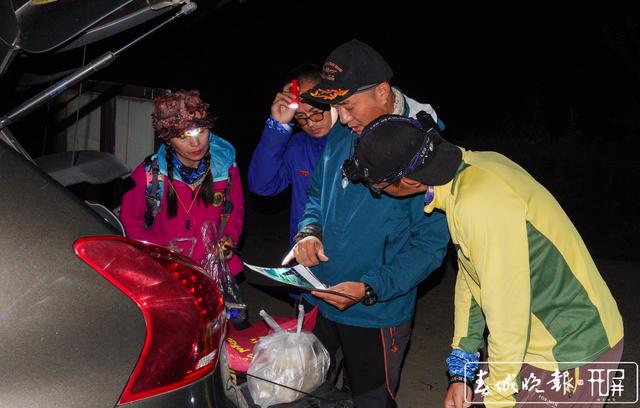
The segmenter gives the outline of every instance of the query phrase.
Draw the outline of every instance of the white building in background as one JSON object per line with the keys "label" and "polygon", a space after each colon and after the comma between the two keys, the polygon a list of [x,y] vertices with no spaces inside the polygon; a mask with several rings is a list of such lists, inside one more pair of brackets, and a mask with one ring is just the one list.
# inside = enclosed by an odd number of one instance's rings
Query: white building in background
{"label": "white building in background", "polygon": [[57,146],[59,151],[100,151],[114,154],[126,166],[132,169],[156,149],[152,125],[151,114],[153,107],[153,98],[167,91],[163,89],[98,82],[88,82],[78,97],[78,88],[67,91],[57,98],[54,104],[64,106],[55,113],[55,120],[65,127],[55,136],[58,140]]}

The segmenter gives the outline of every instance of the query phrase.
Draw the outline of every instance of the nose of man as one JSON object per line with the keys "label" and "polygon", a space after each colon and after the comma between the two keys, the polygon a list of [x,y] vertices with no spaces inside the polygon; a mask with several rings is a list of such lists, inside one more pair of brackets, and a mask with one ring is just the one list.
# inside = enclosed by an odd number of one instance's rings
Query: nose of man
{"label": "nose of man", "polygon": [[342,124],[347,125],[351,117],[347,111],[342,106],[338,106],[338,112],[340,120]]}

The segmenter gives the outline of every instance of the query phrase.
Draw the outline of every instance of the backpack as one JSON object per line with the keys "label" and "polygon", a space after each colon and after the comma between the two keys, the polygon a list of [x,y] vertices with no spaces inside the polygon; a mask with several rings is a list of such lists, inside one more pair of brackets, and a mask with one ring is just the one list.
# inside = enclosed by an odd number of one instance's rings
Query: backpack
{"label": "backpack", "polygon": [[[161,209],[162,199],[164,188],[164,175],[160,173],[160,170],[157,158],[153,156],[148,156],[144,162],[144,167],[146,174],[146,179],[147,183],[145,191],[146,203],[146,207],[144,217],[144,229],[150,229],[156,217]],[[233,208],[233,204],[229,198],[229,194],[231,187],[231,175],[229,174],[227,178],[227,182],[225,187],[222,192],[221,203],[222,207],[221,220],[218,233],[221,234],[225,227]]]}

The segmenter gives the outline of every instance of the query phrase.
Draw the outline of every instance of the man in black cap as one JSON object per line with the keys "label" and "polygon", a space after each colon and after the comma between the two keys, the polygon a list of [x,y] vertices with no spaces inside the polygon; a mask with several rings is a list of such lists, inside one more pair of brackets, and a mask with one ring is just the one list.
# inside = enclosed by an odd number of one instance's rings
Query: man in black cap
{"label": "man in black cap", "polygon": [[[399,90],[392,89],[388,82],[392,74],[390,67],[374,49],[359,41],[352,40],[334,49],[324,65],[321,82],[302,96],[326,104],[335,104],[341,112],[341,121],[352,129],[347,135],[336,130],[340,125],[334,127],[328,137],[324,152],[313,173],[306,206],[295,238],[296,244],[284,262],[295,258],[301,265],[310,266],[321,281],[346,294],[352,298],[318,292],[303,296],[306,301],[318,307],[319,313],[315,333],[330,353],[335,368],[335,352],[340,348],[356,406],[370,408],[395,406],[394,395],[398,385],[401,365],[410,337],[418,284],[442,263],[449,238],[443,214],[425,215],[421,213],[422,199],[397,200],[387,196],[373,196],[365,185],[349,183],[342,171],[342,166],[349,157],[363,125],[383,113],[397,112],[411,116],[420,110],[428,110],[437,119],[430,105],[421,105],[403,96]],[[356,110],[350,110],[354,100],[358,100]],[[353,118],[345,120],[350,112]]]}
{"label": "man in black cap", "polygon": [[354,39],[336,48],[328,57],[323,67],[322,80],[318,85],[308,91],[305,96],[320,103],[330,104],[338,109],[341,122],[359,134],[370,121],[383,114],[395,114],[407,116],[413,116],[420,111],[425,111],[430,114],[443,131],[444,125],[438,118],[434,109],[428,104],[422,104],[408,97],[397,88],[390,85],[390,81],[393,76],[393,72],[390,66],[376,50],[362,42]]}
{"label": "man in black cap", "polygon": [[[427,114],[421,114],[419,122],[398,115],[383,115],[366,126],[347,168],[352,181],[361,181],[375,191],[397,196],[424,196],[424,213],[437,209],[445,212],[452,240],[457,250],[459,268],[456,285],[453,351],[447,359],[450,382],[444,407],[466,408],[472,396],[490,406],[513,407],[516,403],[559,404],[587,404],[592,407],[602,407],[605,399],[586,384],[593,370],[615,370],[622,354],[623,325],[616,303],[574,226],[551,194],[518,165],[498,153],[468,151],[445,141]],[[488,372],[481,370],[475,382],[480,350],[484,345],[485,324],[488,329]],[[556,378],[563,378],[563,387],[552,387]],[[608,390],[611,382],[609,377],[601,389]],[[536,379],[539,388],[532,387],[531,379]]]}

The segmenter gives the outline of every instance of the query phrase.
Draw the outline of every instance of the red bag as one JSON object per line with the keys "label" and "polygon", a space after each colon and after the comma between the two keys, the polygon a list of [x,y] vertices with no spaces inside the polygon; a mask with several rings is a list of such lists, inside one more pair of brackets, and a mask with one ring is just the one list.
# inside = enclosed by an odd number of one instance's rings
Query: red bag
{"label": "red bag", "polygon": [[[228,325],[228,333],[225,342],[225,347],[227,355],[229,368],[235,372],[246,373],[253,357],[253,348],[261,338],[273,332],[263,320],[246,329],[240,330],[235,329],[232,325]],[[297,324],[297,318],[280,317],[276,316],[274,319],[284,331],[295,331]],[[310,312],[305,314],[302,328],[307,331],[313,331],[316,323],[317,313],[317,307],[314,307]]]}

